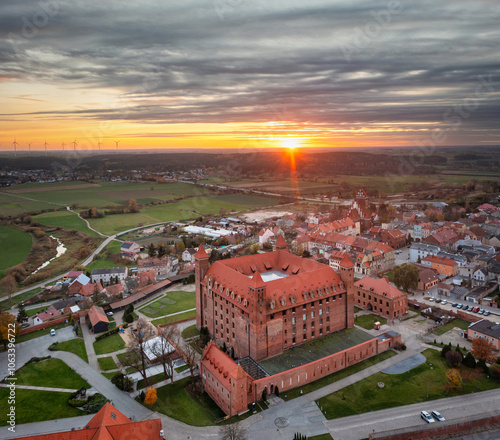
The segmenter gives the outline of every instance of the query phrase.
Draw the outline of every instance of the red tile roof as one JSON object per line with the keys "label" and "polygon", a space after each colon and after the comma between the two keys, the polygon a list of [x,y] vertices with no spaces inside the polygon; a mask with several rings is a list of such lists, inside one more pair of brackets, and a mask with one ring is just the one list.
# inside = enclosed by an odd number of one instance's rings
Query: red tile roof
{"label": "red tile roof", "polygon": [[370,291],[371,290],[377,294],[387,297],[391,299],[395,299],[406,295],[402,291],[391,285],[387,279],[387,278],[376,279],[369,277],[365,277],[355,282],[355,286],[362,289]]}
{"label": "red tile roof", "polygon": [[109,323],[109,320],[106,315],[104,311],[101,307],[96,306],[92,306],[89,311],[88,314],[89,319],[93,327],[98,323],[100,322],[104,322]]}
{"label": "red tile roof", "polygon": [[340,263],[340,266],[342,267],[351,268],[349,267],[354,267],[354,264],[351,260],[347,254],[345,254]]}
{"label": "red tile roof", "polygon": [[208,370],[217,377],[220,382],[227,388],[230,389],[230,382],[231,378],[238,378],[250,377],[243,370],[241,366],[239,365],[226,354],[220,350],[219,346],[211,340],[203,352],[201,361]]}
{"label": "red tile roof", "polygon": [[209,258],[209,256],[202,245],[201,244],[198,250],[194,256],[195,259],[205,259]]}
{"label": "red tile roof", "polygon": [[89,422],[83,429],[78,430],[23,437],[26,440],[127,440],[160,439],[160,433],[162,426],[160,419],[155,419],[138,422],[133,422],[114,407],[110,403],[106,403],[103,407]]}
{"label": "red tile roof", "polygon": [[456,266],[459,264],[458,263],[452,260],[445,257],[440,257],[432,255],[427,255],[426,257],[421,260],[424,261],[428,261],[432,263],[444,265],[449,266]]}

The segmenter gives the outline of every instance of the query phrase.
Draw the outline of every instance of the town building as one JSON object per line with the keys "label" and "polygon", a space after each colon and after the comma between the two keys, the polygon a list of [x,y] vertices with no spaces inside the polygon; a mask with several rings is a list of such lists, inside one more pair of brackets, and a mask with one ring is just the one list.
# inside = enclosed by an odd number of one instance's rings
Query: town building
{"label": "town building", "polygon": [[106,283],[115,282],[115,280],[120,281],[124,280],[128,274],[128,270],[127,266],[122,268],[98,269],[93,269],[91,275],[91,280],[93,284],[97,282]]}
{"label": "town building", "polygon": [[362,187],[356,194],[355,199],[351,205],[348,211],[348,217],[352,219],[355,222],[359,222],[360,224],[361,232],[367,231],[373,226],[373,222],[376,216],[370,209],[370,205],[368,196],[365,190]]}
{"label": "town building", "polygon": [[471,341],[477,338],[483,338],[492,344],[495,350],[498,351],[500,350],[500,324],[484,319],[472,324],[468,327],[467,334],[467,338]]}
{"label": "town building", "polygon": [[441,252],[441,248],[438,246],[425,243],[413,243],[410,248],[410,263],[417,263],[421,261],[421,260],[429,255],[438,255],[439,252]]}
{"label": "town building", "polygon": [[355,305],[359,307],[372,311],[379,315],[390,318],[396,318],[405,315],[408,311],[408,304],[407,295],[389,283],[388,279],[384,277],[379,279],[369,277],[365,277],[354,283],[355,289]]}
{"label": "town building", "polygon": [[427,257],[423,258],[421,262],[422,266],[428,267],[434,270],[438,273],[447,277],[449,277],[458,275],[459,269],[458,263],[450,259],[443,257],[428,255]]}
{"label": "town building", "polygon": [[[173,264],[172,260],[168,257],[164,257],[162,258],[150,258],[142,259],[137,261],[137,273],[141,273],[145,271],[154,270],[157,277],[161,277],[168,276],[172,270]],[[174,259],[177,260],[177,265],[179,260],[176,258]]]}
{"label": "town building", "polygon": [[197,250],[193,248],[188,248],[184,250],[182,254],[182,261],[187,262],[193,263],[194,261],[194,255],[196,254]]}
{"label": "town building", "polygon": [[439,279],[435,272],[432,269],[419,267],[418,289],[427,291],[438,285]]}
{"label": "town building", "polygon": [[103,309],[103,308],[96,306],[92,306],[89,310],[88,314],[88,318],[90,322],[92,332],[95,334],[103,332],[108,331],[109,327],[109,320]]}

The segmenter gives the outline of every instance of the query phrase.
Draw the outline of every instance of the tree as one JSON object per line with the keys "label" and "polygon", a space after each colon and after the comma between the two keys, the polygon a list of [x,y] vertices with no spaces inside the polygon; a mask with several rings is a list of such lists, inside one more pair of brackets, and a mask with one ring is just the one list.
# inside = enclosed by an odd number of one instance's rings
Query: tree
{"label": "tree", "polygon": [[418,285],[419,271],[417,267],[411,264],[402,264],[394,267],[394,281],[397,287],[402,289],[407,292],[410,290],[416,289]]}
{"label": "tree", "polygon": [[155,246],[154,243],[151,243],[148,247],[148,253],[149,257],[154,257],[156,255],[157,251]]}
{"label": "tree", "polygon": [[157,393],[156,389],[152,388],[149,388],[146,393],[145,400],[144,398],[144,403],[148,404],[149,405],[153,405],[156,403],[157,397]]}
{"label": "tree", "polygon": [[159,337],[151,347],[152,352],[158,361],[163,365],[164,377],[166,380],[170,375],[171,383],[173,383],[174,369],[175,358],[173,356],[175,352],[172,348],[177,346],[179,341],[180,333],[177,325],[173,324],[161,328],[159,332]]}
{"label": "tree", "polygon": [[7,275],[1,280],[0,285],[2,291],[10,296],[13,292],[15,292],[17,288],[17,284],[15,279],[14,276],[9,274],[10,275]]}
{"label": "tree", "polygon": [[197,366],[197,354],[198,354],[192,345],[188,343],[186,343],[184,347],[184,353],[186,357],[185,359],[186,363],[189,367],[191,376],[194,376],[194,371]]}
{"label": "tree", "polygon": [[455,368],[461,363],[462,359],[462,355],[454,350],[451,350],[446,353],[445,357],[450,367]]}
{"label": "tree", "polygon": [[135,199],[130,199],[128,203],[128,211],[131,213],[135,213],[139,212],[139,210]]}
{"label": "tree", "polygon": [[489,372],[490,376],[494,378],[496,380],[500,380],[500,365],[496,363],[494,364],[492,364],[489,368]]}
{"label": "tree", "polygon": [[155,335],[154,327],[148,322],[140,318],[137,322],[135,330],[131,332],[131,337],[128,344],[125,358],[121,362],[124,367],[130,367],[141,374],[145,384],[148,384],[146,372],[146,368],[148,361],[146,350],[145,343],[154,337]]}
{"label": "tree", "polygon": [[485,362],[491,363],[495,362],[497,357],[494,353],[494,348],[492,344],[485,338],[475,338],[472,342],[472,348],[471,352],[478,360],[482,360]]}
{"label": "tree", "polygon": [[241,423],[242,422],[238,422],[230,424],[224,425],[220,427],[219,436],[220,434],[220,440],[247,440],[247,431]]}
{"label": "tree", "polygon": [[449,369],[446,374],[446,376],[448,380],[450,385],[453,389],[457,389],[461,387],[462,385],[463,380],[459,370],[455,369]]}
{"label": "tree", "polygon": [[14,343],[17,336],[19,332],[20,326],[17,321],[15,316],[7,312],[0,312],[0,338],[5,350],[7,348],[7,344],[10,342]]}
{"label": "tree", "polygon": [[446,354],[450,351],[451,351],[451,345],[449,344],[447,345],[445,345],[441,351],[441,357],[446,358]]}
{"label": "tree", "polygon": [[182,254],[185,250],[186,248],[184,242],[180,241],[182,242],[177,243],[176,248],[178,253]]}
{"label": "tree", "polygon": [[158,257],[161,258],[166,254],[166,247],[164,243],[160,243],[158,246],[157,251]]}
{"label": "tree", "polygon": [[475,368],[476,366],[476,361],[473,355],[469,352],[465,357],[462,362],[463,365],[469,368]]}
{"label": "tree", "polygon": [[26,312],[24,304],[21,304],[18,309],[17,322],[21,324],[28,321],[29,317]]}

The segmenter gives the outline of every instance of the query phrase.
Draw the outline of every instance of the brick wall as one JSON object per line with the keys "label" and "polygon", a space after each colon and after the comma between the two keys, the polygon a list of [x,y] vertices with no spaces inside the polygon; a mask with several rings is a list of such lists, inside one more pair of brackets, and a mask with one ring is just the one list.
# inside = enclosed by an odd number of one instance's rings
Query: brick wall
{"label": "brick wall", "polygon": [[[58,324],[65,323],[68,318],[68,315],[65,315],[38,325],[33,326],[20,330],[19,336],[26,334],[32,333],[36,331],[51,327]],[[82,316],[88,316],[88,310],[82,310],[72,315],[75,322]]]}

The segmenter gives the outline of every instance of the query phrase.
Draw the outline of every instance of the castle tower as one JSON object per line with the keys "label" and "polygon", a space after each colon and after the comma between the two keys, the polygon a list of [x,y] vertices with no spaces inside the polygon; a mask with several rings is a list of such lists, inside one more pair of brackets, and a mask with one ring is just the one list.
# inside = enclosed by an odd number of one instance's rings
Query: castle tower
{"label": "castle tower", "polygon": [[201,282],[202,282],[207,272],[210,265],[209,256],[204,249],[203,245],[200,245],[199,249],[194,256],[195,262],[195,274],[196,296],[196,326],[199,330],[204,324],[203,309],[203,291]]}
{"label": "castle tower", "polygon": [[346,253],[340,263],[340,276],[345,286],[347,291],[346,312],[346,318],[347,328],[352,328],[354,325],[354,265],[348,255]]}
{"label": "castle tower", "polygon": [[275,244],[274,249],[275,251],[282,250],[288,251],[288,246],[283,236],[284,235],[279,234],[278,238]]}

